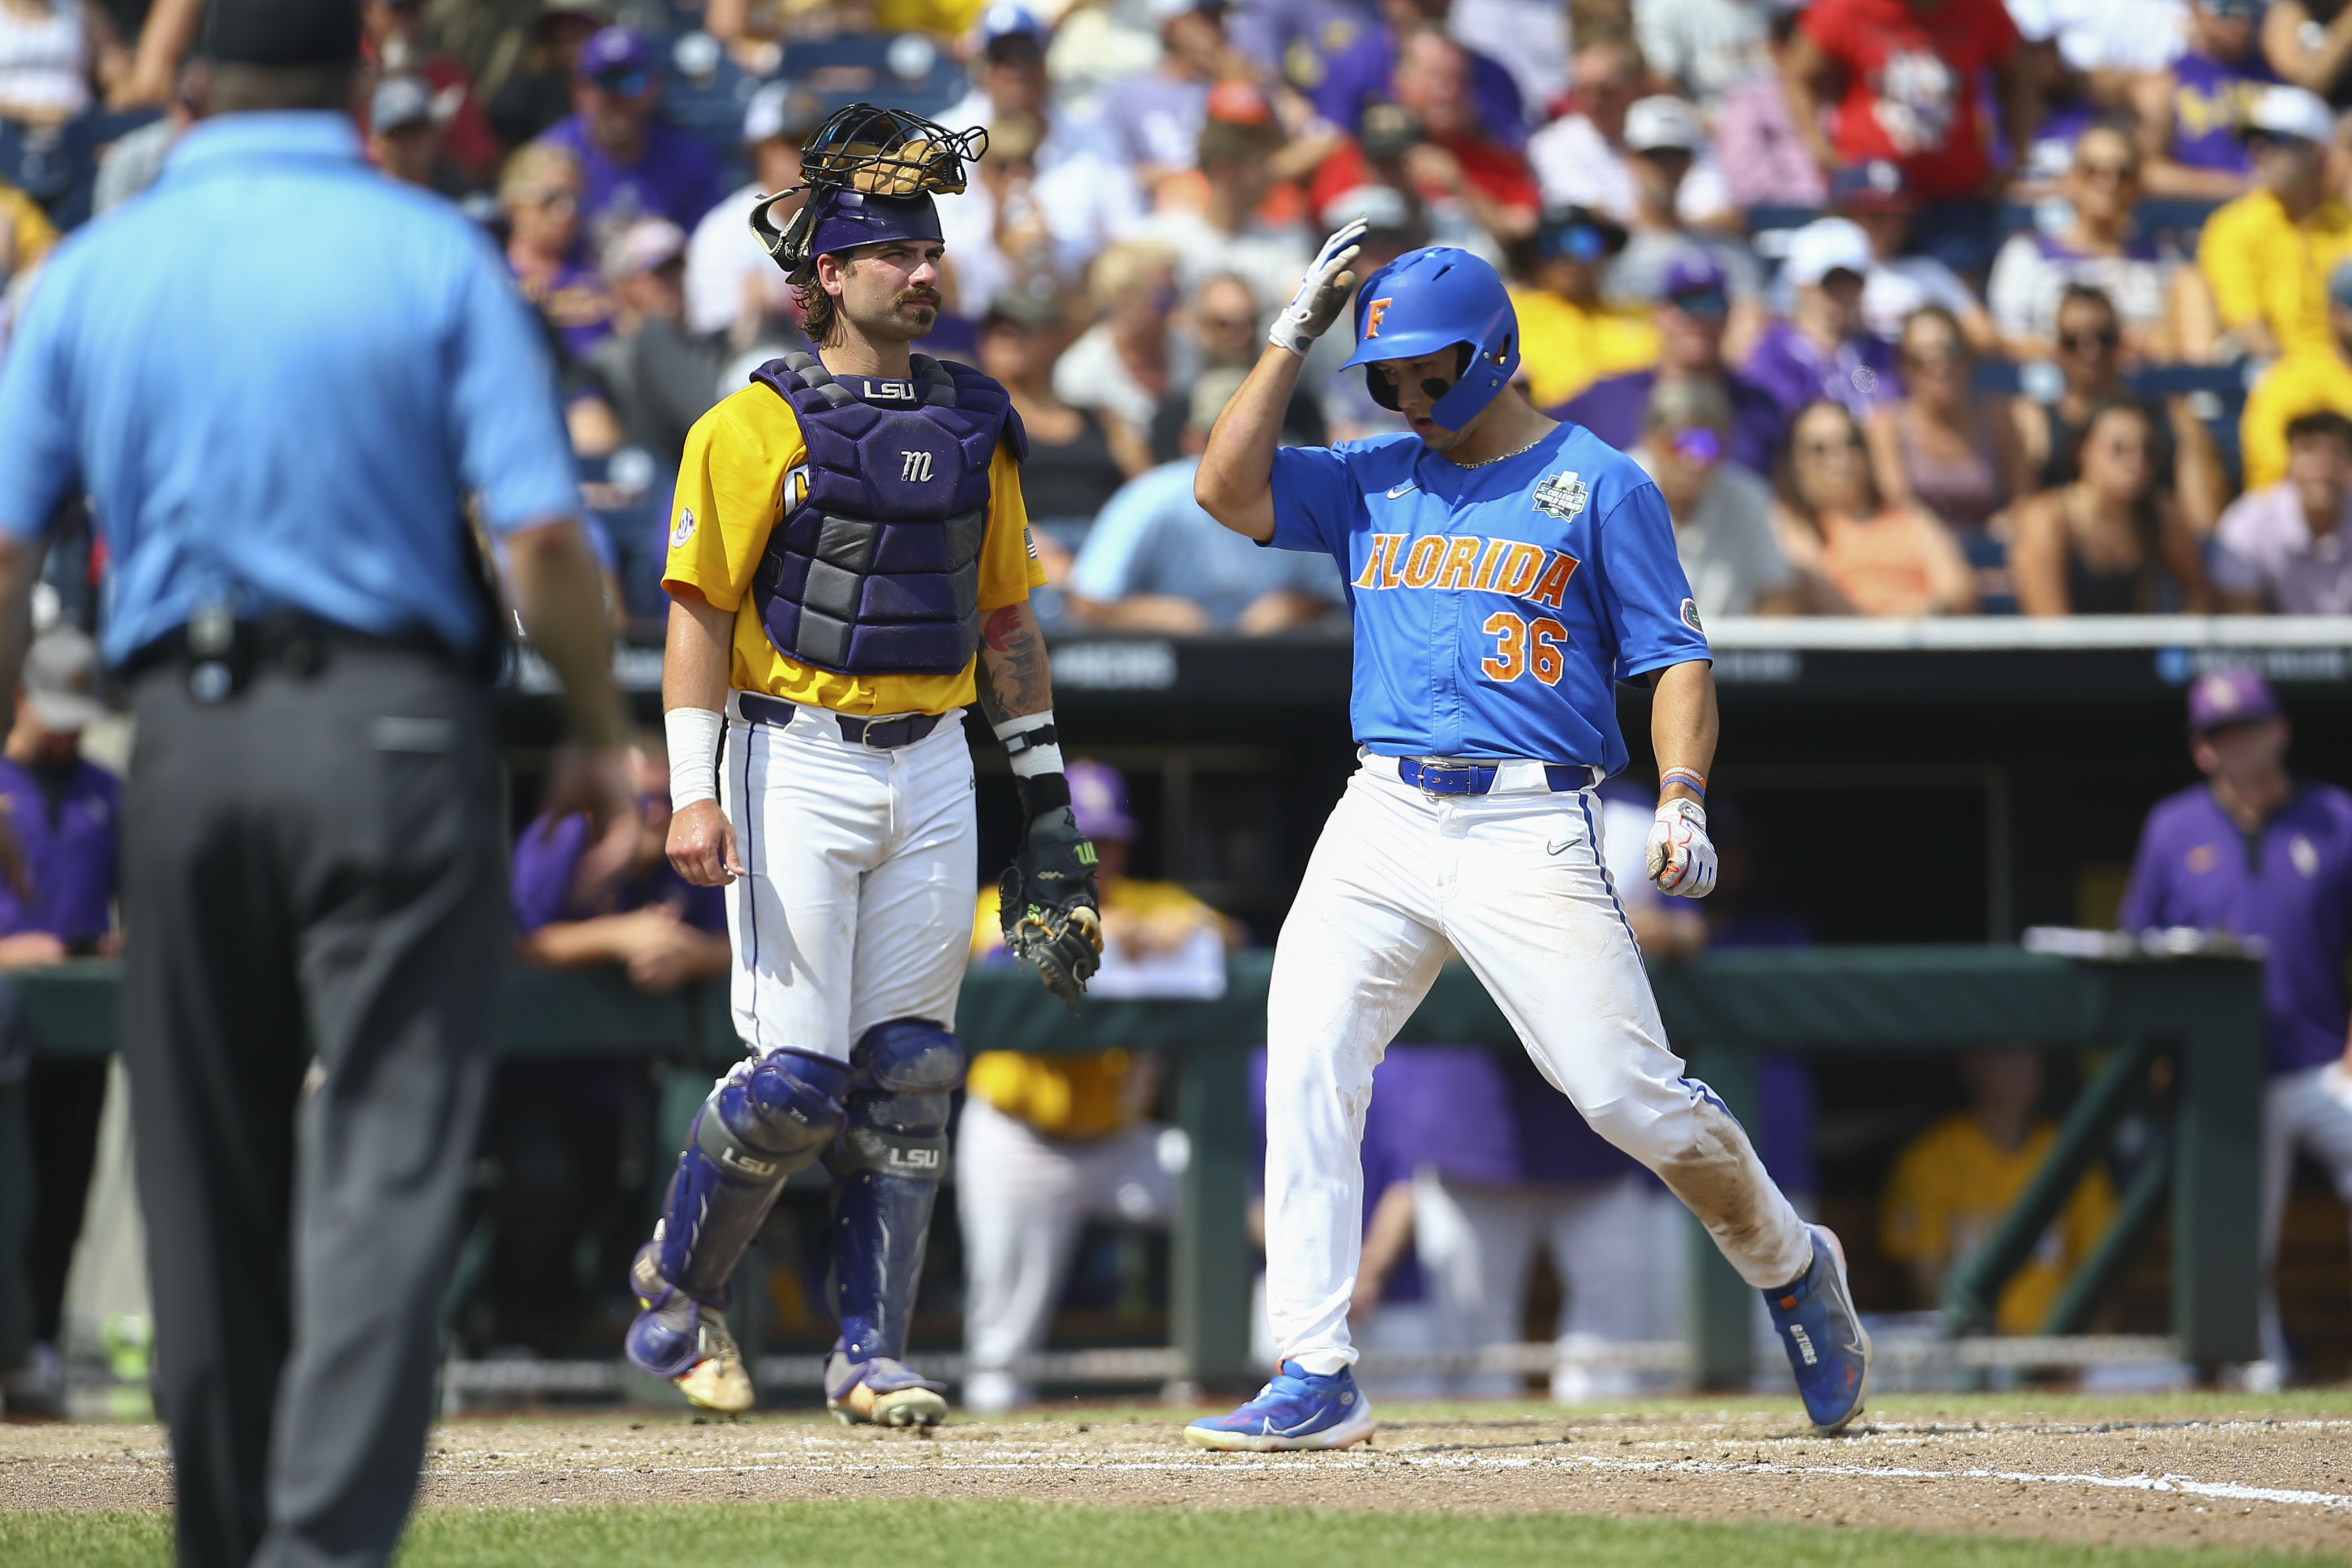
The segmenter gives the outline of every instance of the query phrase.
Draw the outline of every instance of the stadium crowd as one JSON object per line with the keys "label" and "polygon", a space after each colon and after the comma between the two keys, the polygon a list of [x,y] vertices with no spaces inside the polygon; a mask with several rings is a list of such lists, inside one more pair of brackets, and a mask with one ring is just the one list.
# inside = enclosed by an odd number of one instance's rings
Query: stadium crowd
{"label": "stadium crowd", "polygon": [[[439,191],[479,217],[546,329],[617,624],[657,642],[670,487],[690,424],[762,361],[804,347],[798,304],[746,226],[754,195],[795,183],[801,140],[840,101],[866,97],[990,131],[969,191],[944,201],[947,309],[922,350],[974,363],[1008,387],[1031,444],[1022,486],[1051,587],[1039,600],[1047,629],[1344,635],[1341,580],[1326,559],[1251,548],[1196,506],[1190,479],[1204,438],[1327,231],[1368,221],[1359,273],[1432,242],[1472,249],[1513,280],[1529,399],[1627,450],[1658,482],[1702,616],[2352,612],[2352,10],[2289,0],[1205,0],[964,1],[549,0],[501,41],[423,0],[367,0],[369,154],[388,177]],[[179,128],[195,6],[158,0],[133,40],[98,0],[0,0],[0,344],[62,232],[138,195]],[[1539,1234],[1565,1257],[1643,1258],[1664,1210],[1572,1116],[1518,1152],[1404,1140],[1395,1184],[1369,1184],[1368,1222],[1394,1259],[1419,1210],[1421,1291],[1452,1303],[1458,1333],[1501,1335]],[[1131,1219],[1165,1216],[1167,1143],[1146,1123],[1148,1065],[999,1063],[975,1075],[965,1135],[1013,1147],[1114,1131],[1132,1181],[1021,1169],[1007,1204],[1067,1188],[1067,1220],[1048,1241],[992,1233],[967,1191],[965,1229],[997,1338],[973,1348],[1008,1401],[1087,1201]],[[723,971],[722,917],[661,860],[667,769],[650,759],[637,829],[591,843],[579,819],[533,821],[517,841],[516,904],[527,958],[621,965],[650,989]],[[2048,1138],[2032,1060],[1995,1055],[1969,1066],[1970,1100],[1887,1197],[1888,1252],[1916,1270],[1922,1305],[1993,1188],[2013,1193]],[[567,1103],[496,1117],[516,1223],[503,1334],[558,1344],[572,1310],[541,1290],[591,1225],[570,1162],[636,1112],[628,1084],[588,1078]],[[1403,428],[1338,365],[1347,342],[1319,343],[1287,426],[1302,444]],[[1635,911],[1654,951],[1805,938],[1741,916],[1727,829],[1726,892],[1706,913]],[[1238,939],[1181,891],[1139,883],[1119,891],[1147,955]],[[1489,1056],[1400,1060],[1453,1098],[1529,1099]],[[108,925],[85,919],[35,946],[0,936],[0,969],[103,946]],[[36,690],[0,784],[28,798],[64,785],[10,782],[43,743]],[[1665,1292],[1617,1324],[1561,1321],[1562,1335],[1656,1337]],[[1116,776],[1099,780],[1093,832],[1108,846],[1134,831]],[[1780,1176],[1805,1192],[1802,1082],[1792,1082]],[[65,1252],[41,1233],[42,1337],[55,1337]],[[2086,1188],[2066,1241],[2078,1258],[2113,1196]],[[86,564],[51,571],[68,619],[91,601]],[[2055,1265],[2000,1316],[2021,1328],[2063,1276]],[[92,1124],[100,1086],[85,1073],[62,1088]],[[1518,1186],[1584,1193],[1541,1214]]]}

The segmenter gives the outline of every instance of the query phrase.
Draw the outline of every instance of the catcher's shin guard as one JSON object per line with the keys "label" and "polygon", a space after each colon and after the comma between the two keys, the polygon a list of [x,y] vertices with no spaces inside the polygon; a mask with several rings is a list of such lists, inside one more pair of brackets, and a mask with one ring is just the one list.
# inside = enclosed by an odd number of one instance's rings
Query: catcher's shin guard
{"label": "catcher's shin guard", "polygon": [[835,1268],[841,1335],[837,1352],[850,1365],[902,1355],[924,1251],[928,1225],[945,1166],[951,1093],[963,1076],[963,1052],[951,1032],[927,1019],[900,1019],[877,1026],[860,1038],[851,1054],[857,1079],[848,1099],[848,1124],[828,1160],[835,1176]]}

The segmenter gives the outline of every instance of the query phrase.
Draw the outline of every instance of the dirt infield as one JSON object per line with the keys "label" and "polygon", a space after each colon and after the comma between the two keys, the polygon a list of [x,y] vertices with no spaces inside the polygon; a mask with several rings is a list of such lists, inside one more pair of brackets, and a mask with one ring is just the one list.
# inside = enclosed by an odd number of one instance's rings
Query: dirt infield
{"label": "dirt infield", "polygon": [[[1862,1525],[2104,1544],[2266,1547],[2352,1556],[2352,1412],[2340,1396],[2271,1410],[2053,1401],[2033,1408],[2017,1396],[1898,1399],[1857,1434],[1825,1442],[1801,1432],[1785,1406],[1653,1406],[1625,1413],[1507,1406],[1387,1410],[1373,1445],[1340,1455],[1213,1455],[1184,1447],[1177,1434],[1183,1413],[1133,1407],[1025,1420],[954,1421],[932,1436],[846,1428],[820,1416],[777,1415],[703,1426],[665,1411],[464,1420],[437,1428],[429,1451],[425,1505],[494,1507],[804,1499],[971,1498],[1217,1508],[1308,1504],[1346,1509],[1610,1514]],[[171,1488],[161,1436],[152,1426],[0,1427],[0,1510],[162,1509]]]}

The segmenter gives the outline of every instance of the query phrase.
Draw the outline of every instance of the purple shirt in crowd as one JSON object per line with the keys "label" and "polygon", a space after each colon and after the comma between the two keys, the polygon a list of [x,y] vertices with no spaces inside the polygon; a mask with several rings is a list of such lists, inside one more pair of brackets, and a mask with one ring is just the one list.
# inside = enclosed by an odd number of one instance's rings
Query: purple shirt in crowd
{"label": "purple shirt in crowd", "polygon": [[2174,79],[2170,160],[2184,166],[2243,175],[2251,172],[2249,152],[2240,131],[2253,97],[2278,79],[2257,47],[2240,61],[2221,61],[2191,50],[2175,58],[2169,68]]}
{"label": "purple shirt in crowd", "polygon": [[116,891],[121,784],[112,775],[81,759],[57,773],[41,773],[0,758],[0,804],[22,847],[33,895],[25,901],[0,881],[0,936],[45,931],[75,949],[87,949],[110,928],[110,902]]}
{"label": "purple shirt in crowd", "polygon": [[1365,34],[1382,26],[1376,7],[1349,0],[1252,0],[1226,13],[1226,30],[1230,43],[1241,52],[1299,87],[1310,89],[1320,78],[1324,62],[1346,52]]}
{"label": "purple shirt in crowd", "polygon": [[[1546,412],[1553,418],[1582,425],[1620,451],[1630,452],[1642,437],[1649,398],[1659,374],[1654,370],[1642,370],[1596,382],[1569,401]],[[1777,398],[1740,371],[1730,371],[1724,377],[1732,419],[1727,445],[1729,460],[1768,479],[1772,472],[1772,455],[1785,435],[1789,420]]]}
{"label": "purple shirt in crowd", "polygon": [[2242,495],[2223,512],[2215,529],[2208,574],[2217,591],[2256,596],[2271,612],[2304,615],[2352,615],[2352,498],[2329,531],[2315,536],[2294,483],[2283,481]]}
{"label": "purple shirt in crowd", "polygon": [[593,246],[642,217],[665,217],[688,232],[727,193],[718,157],[698,137],[657,120],[647,126],[646,147],[635,165],[622,165],[596,146],[576,112],[548,130],[540,140],[564,147],[579,160],[584,178],[581,216]]}
{"label": "purple shirt in crowd", "polygon": [[[1387,27],[1372,29],[1349,48],[1328,60],[1326,77],[1312,94],[1316,112],[1353,135],[1360,129],[1362,110],[1368,104],[1388,101],[1396,61],[1394,37]],[[1509,69],[1486,54],[1465,48],[1471,67],[1470,96],[1487,140],[1514,152],[1525,148],[1529,133],[1519,88]]]}
{"label": "purple shirt in crowd", "polygon": [[1895,346],[1865,331],[1847,340],[1829,357],[1790,322],[1777,319],[1762,334],[1742,369],[1742,374],[1771,397],[1780,409],[1784,430],[1809,403],[1824,399],[1839,402],[1860,422],[1875,404],[1899,398],[1901,392]]}
{"label": "purple shirt in crowd", "polygon": [[2263,990],[2269,1022],[2269,1069],[2274,1075],[2323,1066],[2346,1051],[2347,1016],[2343,968],[2352,931],[2352,795],[2330,786],[2299,781],[2287,803],[2252,835],[2243,833],[2202,783],[2159,801],[2147,818],[2117,923],[2125,931],[2184,926],[2264,938]]}
{"label": "purple shirt in crowd", "polygon": [[518,837],[512,851],[512,899],[518,929],[529,933],[553,923],[625,913],[663,902],[677,905],[683,922],[705,932],[724,932],[726,888],[700,886],[688,883],[664,859],[642,880],[623,884],[596,907],[574,901],[572,888],[580,861],[589,845],[589,824],[586,816],[575,814],[558,819],[542,816],[532,821]]}

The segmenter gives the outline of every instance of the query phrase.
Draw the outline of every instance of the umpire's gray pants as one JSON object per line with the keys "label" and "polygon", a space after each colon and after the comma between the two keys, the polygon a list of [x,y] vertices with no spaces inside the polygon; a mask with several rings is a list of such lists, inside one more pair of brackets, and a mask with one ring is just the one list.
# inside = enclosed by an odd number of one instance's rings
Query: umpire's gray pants
{"label": "umpire's gray pants", "polygon": [[462,674],[420,653],[344,642],[308,677],[265,670],[225,703],[196,704],[178,665],[151,670],[135,683],[136,739],[123,827],[126,968],[121,1017],[157,1320],[157,1402],[173,1436],[180,1563],[193,1567],[381,1564],[389,1557],[413,1497],[433,1405],[438,1311],[488,1074],[495,992],[509,936],[499,770],[485,693]]}

